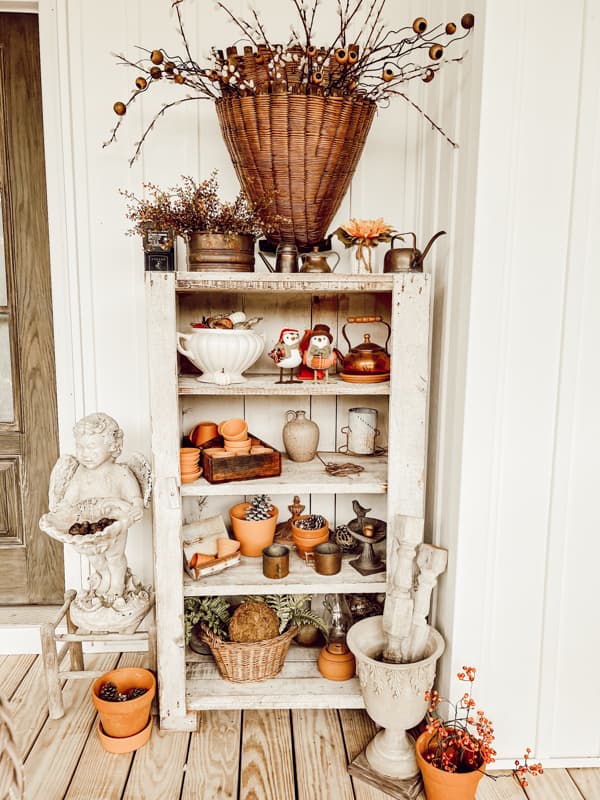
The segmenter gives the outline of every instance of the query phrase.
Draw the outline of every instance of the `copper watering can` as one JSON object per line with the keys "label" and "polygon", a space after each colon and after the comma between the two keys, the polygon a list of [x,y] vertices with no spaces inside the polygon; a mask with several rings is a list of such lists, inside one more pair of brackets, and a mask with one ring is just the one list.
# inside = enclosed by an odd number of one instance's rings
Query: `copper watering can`
{"label": "copper watering can", "polygon": [[[440,231],[431,238],[422,253],[416,246],[416,235],[412,232],[407,232],[403,234],[397,234],[391,238],[391,247],[385,254],[383,270],[384,273],[393,273],[411,271],[423,272],[423,262],[435,240],[442,235],[445,235],[446,231]],[[394,240],[403,236],[412,236],[413,246],[411,247],[394,248]]]}

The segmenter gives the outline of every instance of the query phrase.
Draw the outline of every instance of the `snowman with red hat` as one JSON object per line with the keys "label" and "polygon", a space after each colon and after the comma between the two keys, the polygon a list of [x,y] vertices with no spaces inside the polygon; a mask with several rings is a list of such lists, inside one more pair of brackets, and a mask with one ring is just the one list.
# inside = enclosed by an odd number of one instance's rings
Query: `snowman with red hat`
{"label": "snowman with red hat", "polygon": [[[300,332],[295,329],[283,328],[280,333],[279,339],[272,350],[270,351],[269,356],[280,369],[280,375],[278,383],[299,383],[299,381],[293,379],[293,370],[302,363],[302,355],[300,349]],[[289,377],[287,381],[283,380],[283,369],[289,369]]]}

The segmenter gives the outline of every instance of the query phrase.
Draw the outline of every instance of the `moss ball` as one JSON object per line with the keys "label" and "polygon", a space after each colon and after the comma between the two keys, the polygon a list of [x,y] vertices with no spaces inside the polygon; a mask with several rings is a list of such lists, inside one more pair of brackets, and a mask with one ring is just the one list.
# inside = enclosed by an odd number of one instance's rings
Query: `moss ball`
{"label": "moss ball", "polygon": [[279,636],[279,620],[276,613],[264,602],[256,601],[246,601],[239,605],[233,614],[229,624],[229,632],[230,640],[236,642],[255,642],[273,638]]}

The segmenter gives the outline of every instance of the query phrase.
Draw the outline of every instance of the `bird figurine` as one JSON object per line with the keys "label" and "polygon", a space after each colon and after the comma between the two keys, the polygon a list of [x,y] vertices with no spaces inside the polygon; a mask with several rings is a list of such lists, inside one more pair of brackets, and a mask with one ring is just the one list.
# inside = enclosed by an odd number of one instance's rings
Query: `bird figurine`
{"label": "bird figurine", "polygon": [[[268,355],[279,368],[280,372],[279,379],[276,383],[299,383],[300,381],[293,379],[294,369],[302,363],[302,355],[300,349],[300,334],[298,330],[294,329],[284,328],[280,333],[278,341]],[[283,380],[283,374],[285,369],[289,370],[288,380]]]}
{"label": "bird figurine", "polygon": [[313,382],[317,382],[323,374],[324,383],[328,383],[328,372],[331,367],[335,366],[337,359],[337,355],[332,345],[333,339],[329,326],[322,324],[317,324],[310,332],[309,337],[308,346],[303,355],[303,362],[307,367],[313,371]]}

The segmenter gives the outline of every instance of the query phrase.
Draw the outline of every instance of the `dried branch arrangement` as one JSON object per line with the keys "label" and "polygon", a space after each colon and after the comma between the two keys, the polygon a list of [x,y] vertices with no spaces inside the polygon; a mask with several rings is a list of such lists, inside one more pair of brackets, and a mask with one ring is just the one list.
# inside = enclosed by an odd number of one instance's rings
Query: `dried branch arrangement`
{"label": "dried branch arrangement", "polygon": [[[171,55],[164,48],[142,49],[146,55],[135,62],[122,55],[116,56],[119,63],[132,67],[138,72],[133,93],[127,101],[116,101],[113,109],[120,118],[105,145],[113,142],[128,107],[155,83],[164,80],[186,87],[194,93],[163,105],[150,122],[137,145],[132,161],[138,156],[144,140],[159,118],[171,107],[192,100],[216,100],[222,97],[286,93],[332,97],[355,97],[384,106],[395,96],[401,96],[417,109],[435,129],[446,135],[403,90],[410,80],[432,81],[443,64],[461,60],[461,56],[447,58],[447,49],[469,35],[474,25],[474,15],[466,12],[458,24],[451,21],[430,27],[425,17],[418,17],[407,27],[391,28],[383,19],[387,0],[289,0],[299,20],[291,26],[288,42],[284,45],[270,41],[259,12],[252,8],[247,19],[239,17],[222,1],[216,4],[231,20],[247,43],[239,53],[236,45],[212,50],[212,64],[201,67],[192,56],[180,8],[184,0],[174,0],[178,29],[182,40],[184,55]],[[314,40],[321,2],[335,2],[340,25],[328,43],[320,44]]]}

